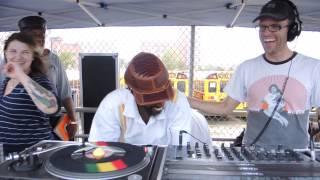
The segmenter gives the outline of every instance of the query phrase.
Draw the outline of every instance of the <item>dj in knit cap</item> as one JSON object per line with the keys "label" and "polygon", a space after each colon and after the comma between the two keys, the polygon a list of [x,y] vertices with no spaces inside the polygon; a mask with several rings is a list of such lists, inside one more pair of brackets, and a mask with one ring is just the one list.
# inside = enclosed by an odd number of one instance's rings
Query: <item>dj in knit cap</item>
{"label": "dj in knit cap", "polygon": [[[179,133],[182,129],[191,133],[191,109],[184,94],[173,89],[170,82],[167,69],[158,57],[150,53],[141,52],[134,57],[128,66],[124,75],[125,81],[128,87],[115,90],[107,95],[100,104],[94,117],[89,136],[89,141],[93,142],[102,141],[119,141],[134,144],[147,144],[164,145],[173,144],[178,145],[179,137]],[[187,136],[183,141],[184,145],[188,140]]]}

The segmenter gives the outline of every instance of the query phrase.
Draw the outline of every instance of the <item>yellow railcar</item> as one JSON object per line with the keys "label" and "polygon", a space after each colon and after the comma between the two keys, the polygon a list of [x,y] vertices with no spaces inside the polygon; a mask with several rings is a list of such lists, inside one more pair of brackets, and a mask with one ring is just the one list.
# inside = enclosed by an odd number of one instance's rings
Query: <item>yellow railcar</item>
{"label": "yellow railcar", "polygon": [[176,72],[170,72],[169,74],[169,78],[171,82],[173,88],[177,89],[182,92],[187,96],[188,96],[189,88],[189,83],[188,76],[184,73],[179,72],[175,73]]}
{"label": "yellow railcar", "polygon": [[[227,84],[231,77],[233,73],[234,72],[228,71],[223,71],[218,73],[218,78],[220,82],[220,87],[221,91],[220,92],[220,96],[219,96],[222,100],[226,98],[227,94],[223,91],[224,88]],[[243,102],[244,103],[240,103],[236,108],[238,110],[243,110],[247,108],[247,103]]]}
{"label": "yellow railcar", "polygon": [[[210,74],[204,79],[198,79],[193,81],[193,89],[192,96],[195,98],[200,99],[206,101],[212,101],[219,102],[223,101],[226,97],[227,95],[223,90],[232,75],[232,71],[219,71]],[[188,96],[189,90],[189,82],[188,77],[185,73],[181,72],[169,72],[169,78],[173,87],[173,88],[177,89],[182,92],[187,96]],[[237,106],[236,110],[241,110],[246,109],[247,106],[246,103],[241,103]],[[120,87],[125,87],[125,86],[124,77],[120,78]]]}
{"label": "yellow railcar", "polygon": [[218,78],[217,73],[212,73],[214,74],[210,74],[206,79],[203,79],[195,80],[193,86],[194,84],[193,91],[193,97],[203,100],[208,101],[214,101],[219,102],[222,100],[220,96],[221,95],[220,91],[221,91],[220,83]]}
{"label": "yellow railcar", "polygon": [[[223,90],[230,78],[232,74],[231,72],[216,72],[207,76],[206,79],[195,80],[194,83],[193,94],[192,94],[194,98],[200,99],[206,101],[212,101],[219,102],[223,101],[226,97],[227,95]],[[236,109],[238,110],[242,110],[247,108],[246,103],[240,103]]]}

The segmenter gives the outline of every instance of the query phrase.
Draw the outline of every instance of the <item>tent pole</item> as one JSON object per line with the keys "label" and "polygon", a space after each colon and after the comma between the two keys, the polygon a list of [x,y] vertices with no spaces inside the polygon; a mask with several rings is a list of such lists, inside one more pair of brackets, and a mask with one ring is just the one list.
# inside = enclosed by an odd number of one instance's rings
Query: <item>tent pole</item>
{"label": "tent pole", "polygon": [[194,56],[195,48],[195,25],[192,25],[191,28],[190,46],[190,59],[189,68],[190,66],[189,71],[189,89],[188,96],[191,97],[192,97],[193,87],[194,71],[194,58],[195,54]]}
{"label": "tent pole", "polygon": [[104,26],[104,24],[90,12],[81,2],[78,1],[80,0],[77,0],[77,3],[82,10],[91,18],[93,19],[98,26]]}
{"label": "tent pole", "polygon": [[234,18],[231,23],[226,26],[230,28],[234,27],[235,24],[240,15],[243,10],[245,6],[246,5],[245,0],[242,0],[241,3],[240,9],[238,10]]}

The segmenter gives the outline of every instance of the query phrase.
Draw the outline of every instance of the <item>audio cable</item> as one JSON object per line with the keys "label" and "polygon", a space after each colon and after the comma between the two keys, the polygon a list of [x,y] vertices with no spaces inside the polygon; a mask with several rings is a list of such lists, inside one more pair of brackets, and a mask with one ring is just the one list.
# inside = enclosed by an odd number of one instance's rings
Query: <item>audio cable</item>
{"label": "audio cable", "polygon": [[182,147],[183,135],[184,133],[189,135],[193,138],[200,142],[204,145],[208,144],[204,142],[198,138],[194,136],[190,133],[184,130],[180,130],[179,135],[179,149],[183,148]]}

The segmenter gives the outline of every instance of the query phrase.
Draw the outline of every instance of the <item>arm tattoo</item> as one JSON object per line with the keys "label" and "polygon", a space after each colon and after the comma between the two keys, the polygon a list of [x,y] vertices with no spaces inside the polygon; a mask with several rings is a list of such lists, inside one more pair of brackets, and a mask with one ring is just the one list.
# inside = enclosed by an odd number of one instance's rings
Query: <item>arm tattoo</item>
{"label": "arm tattoo", "polygon": [[28,82],[30,83],[30,85],[29,87],[33,96],[37,99],[36,100],[40,102],[48,108],[51,108],[55,106],[55,102],[53,98],[55,98],[52,94],[47,91],[49,90],[47,90],[32,80]]}

